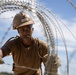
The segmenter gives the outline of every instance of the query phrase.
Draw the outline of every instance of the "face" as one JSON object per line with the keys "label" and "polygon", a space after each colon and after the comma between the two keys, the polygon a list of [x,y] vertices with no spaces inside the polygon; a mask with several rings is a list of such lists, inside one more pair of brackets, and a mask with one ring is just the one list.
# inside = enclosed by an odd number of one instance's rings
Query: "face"
{"label": "face", "polygon": [[22,40],[27,40],[31,38],[32,37],[33,29],[31,25],[26,25],[28,26],[25,26],[18,28],[18,33],[19,33]]}

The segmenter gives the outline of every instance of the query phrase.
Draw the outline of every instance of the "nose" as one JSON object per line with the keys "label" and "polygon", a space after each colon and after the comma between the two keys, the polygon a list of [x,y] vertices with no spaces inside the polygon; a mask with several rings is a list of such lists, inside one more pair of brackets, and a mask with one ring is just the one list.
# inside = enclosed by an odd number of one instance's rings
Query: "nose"
{"label": "nose", "polygon": [[26,35],[28,35],[30,31],[28,29],[24,30],[23,34],[24,33]]}
{"label": "nose", "polygon": [[23,30],[26,32],[29,32],[31,30],[28,28]]}

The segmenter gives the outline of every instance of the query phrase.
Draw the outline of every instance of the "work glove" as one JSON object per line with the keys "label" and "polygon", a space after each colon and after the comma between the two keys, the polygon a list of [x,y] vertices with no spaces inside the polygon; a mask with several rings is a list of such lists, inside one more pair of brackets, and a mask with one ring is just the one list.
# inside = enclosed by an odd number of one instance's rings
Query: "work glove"
{"label": "work glove", "polygon": [[59,65],[60,67],[61,65],[61,61],[57,54],[56,53],[53,57],[53,55],[49,55],[49,58],[48,55],[46,55],[44,56],[48,58],[46,63],[45,66],[46,66],[45,69],[45,73],[49,75],[57,75]]}
{"label": "work glove", "polygon": [[0,56],[0,64],[4,64],[4,62]]}
{"label": "work glove", "polygon": [[58,66],[56,67],[60,67],[61,65],[61,61],[58,55],[57,54],[53,57],[55,57],[55,61],[54,59],[56,65]]}

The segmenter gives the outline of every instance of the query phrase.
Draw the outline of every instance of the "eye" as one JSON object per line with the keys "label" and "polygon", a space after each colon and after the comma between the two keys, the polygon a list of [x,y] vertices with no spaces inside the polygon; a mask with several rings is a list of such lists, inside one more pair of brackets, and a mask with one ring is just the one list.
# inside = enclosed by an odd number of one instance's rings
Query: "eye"
{"label": "eye", "polygon": [[20,29],[20,32],[24,32],[24,29]]}
{"label": "eye", "polygon": [[31,28],[29,27],[27,28],[22,28],[21,27],[20,32],[24,33],[22,32],[30,32]]}
{"label": "eye", "polygon": [[30,31],[30,29],[28,28],[26,29],[24,30],[26,31]]}
{"label": "eye", "polygon": [[28,31],[32,30],[30,29],[32,28],[28,28]]}
{"label": "eye", "polygon": [[30,28],[26,28],[25,31],[30,31],[32,29]]}

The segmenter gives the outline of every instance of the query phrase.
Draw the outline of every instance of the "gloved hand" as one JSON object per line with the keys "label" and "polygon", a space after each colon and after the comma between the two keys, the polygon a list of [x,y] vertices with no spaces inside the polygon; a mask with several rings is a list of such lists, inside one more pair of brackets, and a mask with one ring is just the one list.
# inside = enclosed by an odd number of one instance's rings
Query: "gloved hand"
{"label": "gloved hand", "polygon": [[[49,59],[51,59],[54,64],[58,66],[57,67],[61,66],[61,61],[58,55],[57,54],[53,55],[55,56],[49,55]],[[47,54],[43,57],[47,59],[48,57],[48,54]],[[46,61],[45,59],[44,61]],[[48,61],[49,60],[47,60],[47,61]],[[45,64],[46,64],[46,63],[45,62]]]}
{"label": "gloved hand", "polygon": [[56,53],[54,57],[55,57],[55,63],[57,66],[58,67],[62,66],[61,65],[61,61],[58,55]]}
{"label": "gloved hand", "polygon": [[4,64],[4,62],[0,56],[0,64]]}
{"label": "gloved hand", "polygon": [[[47,75],[57,75],[58,67],[61,66],[61,61],[57,54],[56,53],[53,57],[53,55],[49,55],[49,57],[47,61],[45,67],[46,65],[45,69],[45,72],[49,74]],[[47,56],[48,55],[44,56],[47,57]]]}

